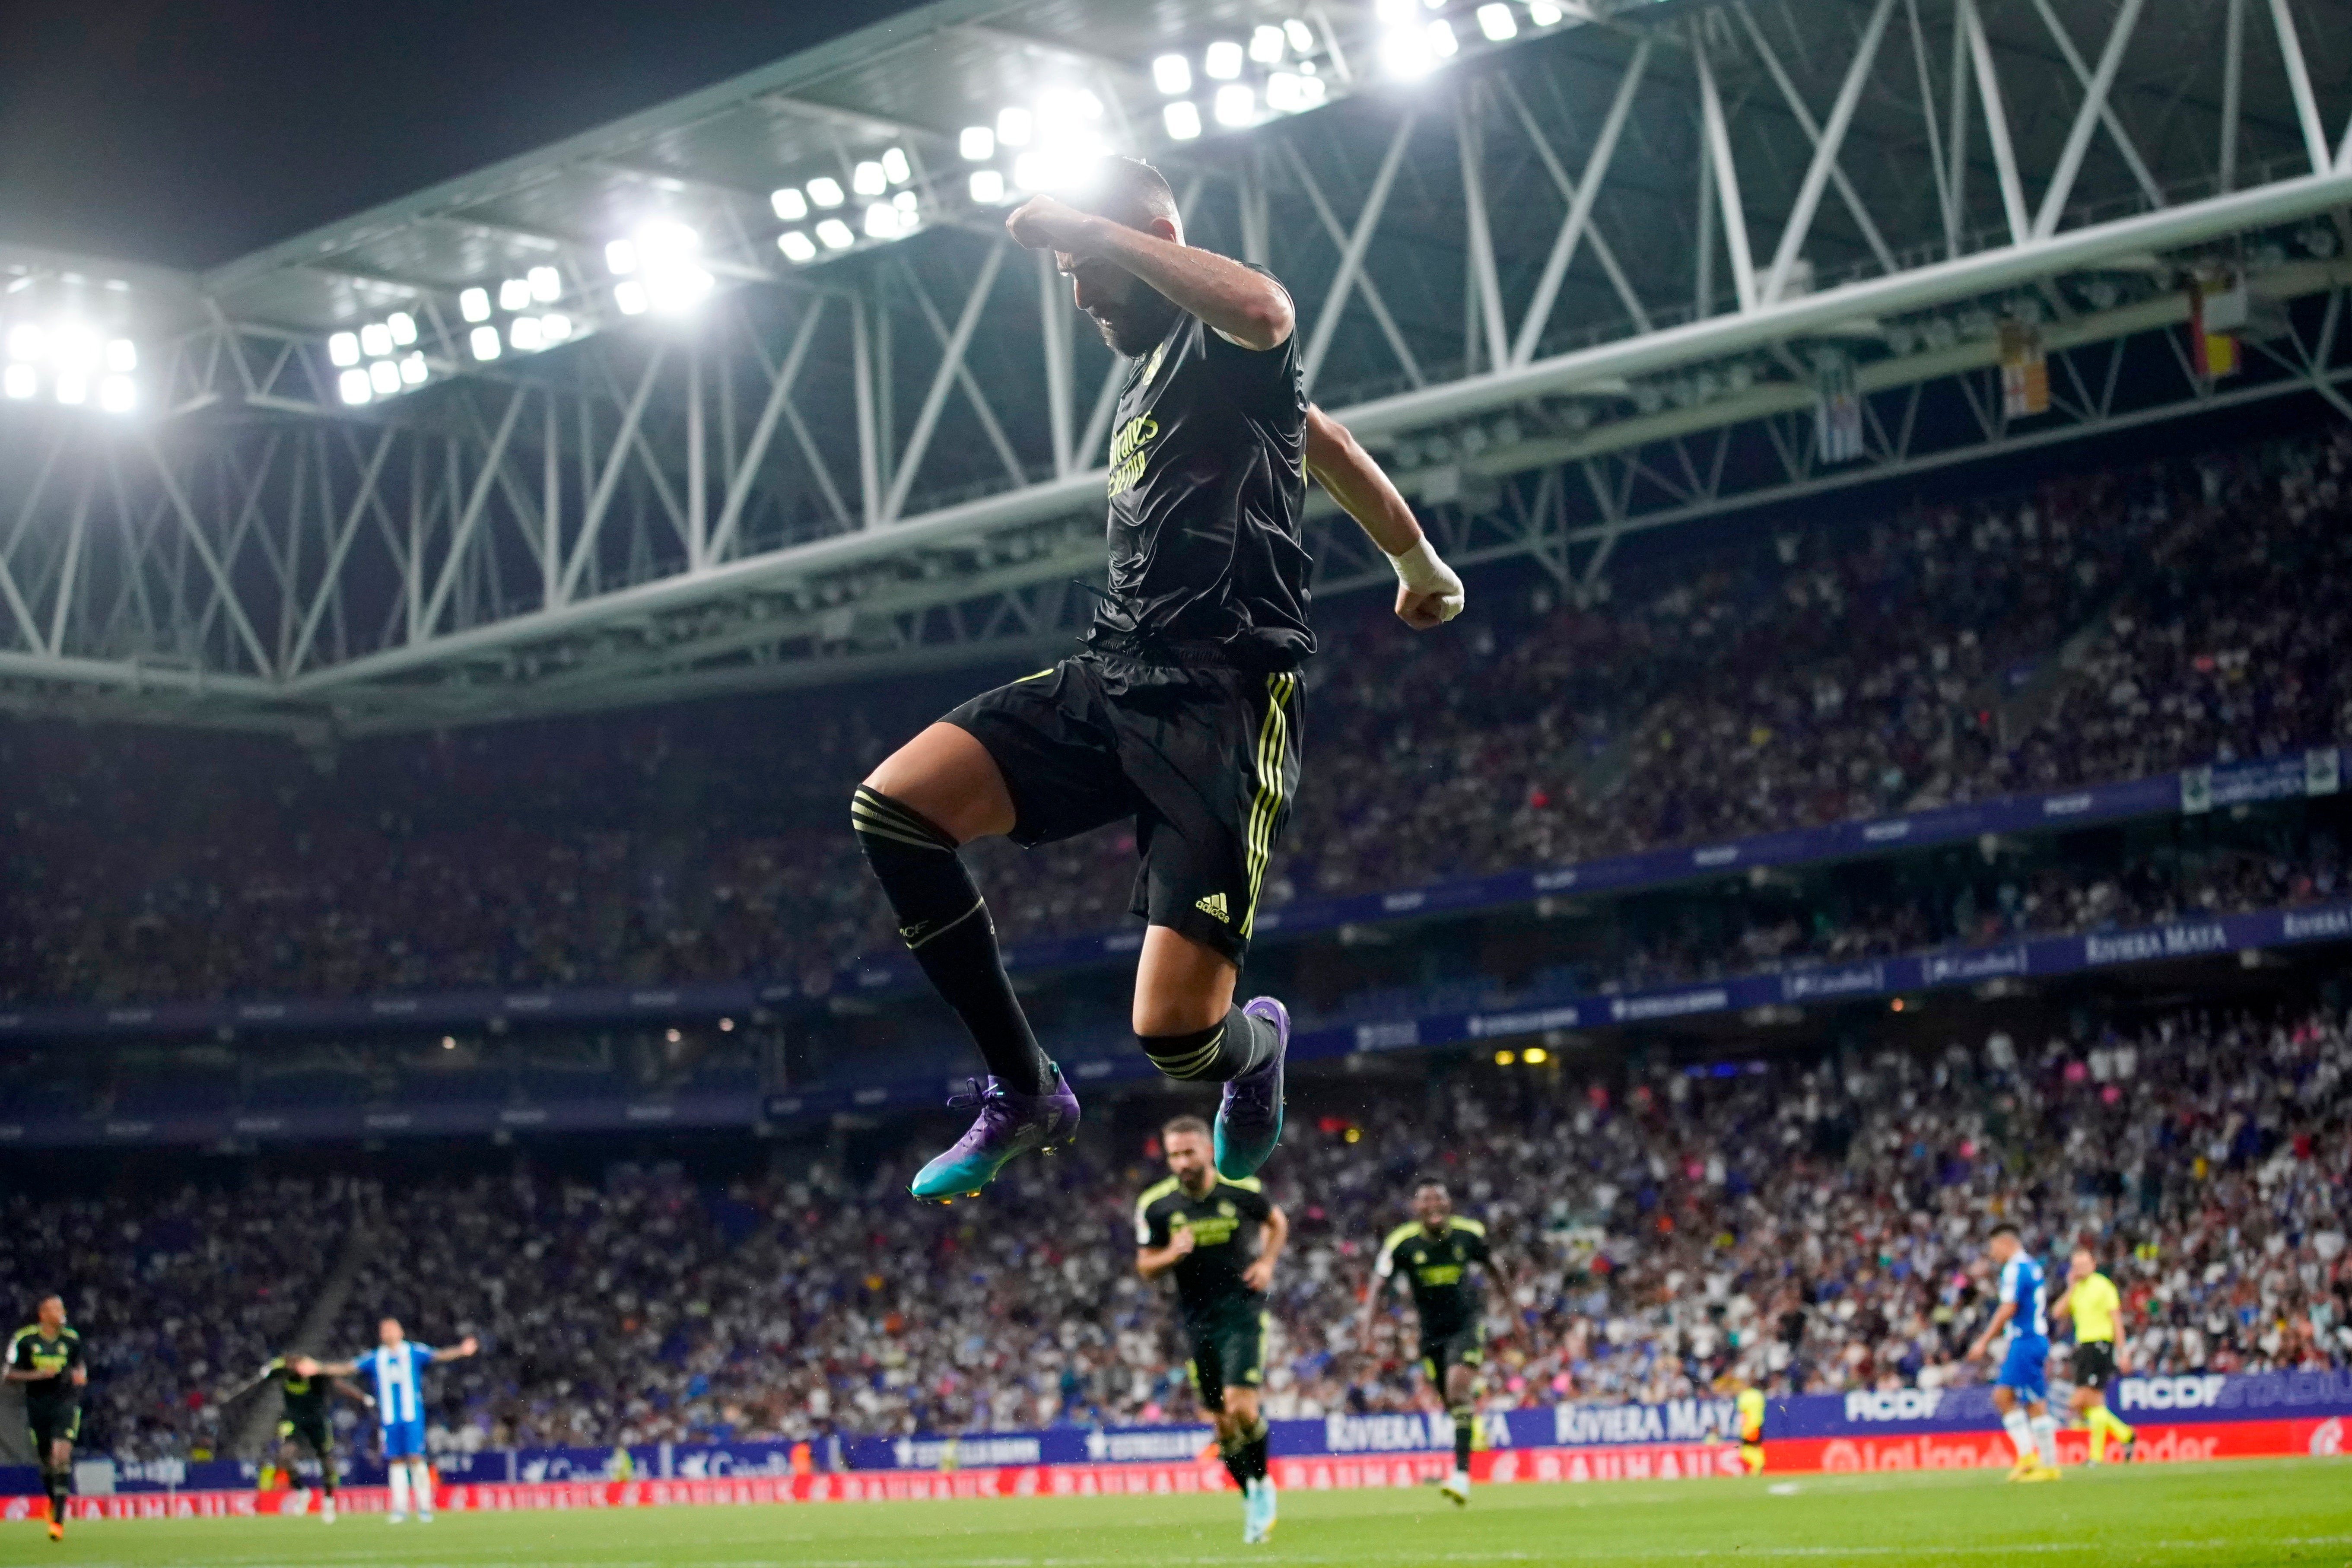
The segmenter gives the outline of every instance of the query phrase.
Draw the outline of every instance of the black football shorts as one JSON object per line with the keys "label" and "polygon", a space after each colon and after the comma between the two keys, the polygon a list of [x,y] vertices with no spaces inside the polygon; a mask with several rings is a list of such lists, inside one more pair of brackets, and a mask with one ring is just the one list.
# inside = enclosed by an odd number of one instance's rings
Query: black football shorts
{"label": "black football shorts", "polygon": [[2079,1342],[2073,1349],[2071,1364],[2072,1381],[2079,1387],[2104,1390],[2115,1375],[2114,1348],[2111,1341]]}
{"label": "black football shorts", "polygon": [[945,717],[984,745],[1005,780],[1015,809],[1014,841],[1027,847],[1062,840],[1132,816],[1140,863],[1131,909],[1150,923],[1171,928],[1240,964],[1245,956],[1265,870],[1290,814],[1300,778],[1303,696],[1297,674],[1152,665],[1088,651],[965,702]]}

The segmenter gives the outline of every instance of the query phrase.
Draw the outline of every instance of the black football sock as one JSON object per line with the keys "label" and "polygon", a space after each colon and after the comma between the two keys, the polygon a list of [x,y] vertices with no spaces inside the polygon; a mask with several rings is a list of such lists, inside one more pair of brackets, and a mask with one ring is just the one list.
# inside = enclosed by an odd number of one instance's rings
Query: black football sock
{"label": "black football sock", "polygon": [[1226,1082],[1266,1064],[1274,1058],[1278,1037],[1273,1025],[1233,1006],[1223,1022],[1207,1029],[1181,1035],[1138,1037],[1145,1056],[1171,1079]]}
{"label": "black football sock", "polygon": [[322,1488],[326,1498],[331,1500],[335,1497],[337,1483],[337,1469],[333,1458],[330,1455],[321,1458]]}
{"label": "black football sock", "polygon": [[939,994],[963,1021],[992,1075],[1011,1091],[1041,1094],[1053,1076],[1004,973],[992,919],[950,837],[911,807],[861,784],[853,795],[853,825],[860,846],[896,913],[901,937]]}
{"label": "black football sock", "polygon": [[69,1496],[69,1471],[58,1468],[47,1468],[44,1473],[51,1506],[50,1519],[54,1521],[63,1521],[66,1516],[68,1500]]}
{"label": "black football sock", "polygon": [[1467,1472],[1474,1441],[1475,1412],[1466,1408],[1458,1408],[1452,1412],[1454,1420],[1455,1468],[1459,1471]]}
{"label": "black football sock", "polygon": [[1249,1480],[1263,1480],[1268,1473],[1267,1459],[1269,1427],[1265,1419],[1260,1417],[1250,1434],[1245,1436],[1239,1451],[1238,1459]]}
{"label": "black football sock", "polygon": [[1246,1490],[1249,1479],[1242,1456],[1242,1447],[1238,1440],[1221,1439],[1219,1445],[1221,1461],[1238,1488]]}

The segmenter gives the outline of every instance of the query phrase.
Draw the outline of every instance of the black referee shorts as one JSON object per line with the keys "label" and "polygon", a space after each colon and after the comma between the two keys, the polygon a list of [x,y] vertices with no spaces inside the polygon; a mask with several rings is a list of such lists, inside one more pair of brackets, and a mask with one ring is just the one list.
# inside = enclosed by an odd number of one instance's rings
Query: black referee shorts
{"label": "black referee shorts", "polygon": [[1141,863],[1130,909],[1151,924],[1169,927],[1240,964],[1245,956],[1265,872],[1290,814],[1301,771],[1302,691],[1297,673],[1154,666],[1089,651],[967,701],[944,718],[982,742],[1003,776],[1016,811],[1013,839],[1027,847],[1063,839],[1132,816]]}
{"label": "black referee shorts", "polygon": [[2079,1342],[2073,1349],[2071,1360],[2072,1380],[2076,1386],[2103,1391],[2115,1375],[2114,1346],[2110,1341]]}

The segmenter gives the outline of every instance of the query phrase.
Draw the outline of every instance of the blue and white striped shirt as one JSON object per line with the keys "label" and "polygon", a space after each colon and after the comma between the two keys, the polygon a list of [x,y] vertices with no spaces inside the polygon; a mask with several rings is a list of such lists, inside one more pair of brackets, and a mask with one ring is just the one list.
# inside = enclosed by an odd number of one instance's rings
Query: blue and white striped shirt
{"label": "blue and white striped shirt", "polygon": [[396,1346],[380,1346],[357,1360],[357,1372],[373,1376],[379,1421],[387,1426],[421,1418],[422,1411],[419,1373],[435,1360],[436,1352],[431,1346],[405,1341]]}
{"label": "blue and white striped shirt", "polygon": [[1999,1300],[2016,1304],[2009,1328],[2011,1335],[2015,1339],[2046,1341],[2045,1295],[2046,1291],[2044,1270],[2039,1261],[2021,1251],[2011,1257],[2002,1268],[1999,1287]]}

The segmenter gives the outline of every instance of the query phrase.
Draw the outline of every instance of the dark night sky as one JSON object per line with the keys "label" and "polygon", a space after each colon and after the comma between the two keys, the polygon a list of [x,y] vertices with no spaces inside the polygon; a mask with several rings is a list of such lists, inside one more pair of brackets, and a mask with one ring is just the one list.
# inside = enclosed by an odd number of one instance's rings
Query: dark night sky
{"label": "dark night sky", "polygon": [[206,267],[428,184],[689,91],[911,6],[908,0],[5,0],[0,18],[0,237],[182,267]]}

